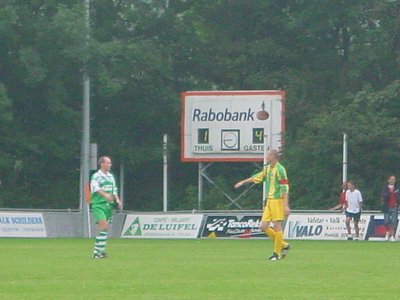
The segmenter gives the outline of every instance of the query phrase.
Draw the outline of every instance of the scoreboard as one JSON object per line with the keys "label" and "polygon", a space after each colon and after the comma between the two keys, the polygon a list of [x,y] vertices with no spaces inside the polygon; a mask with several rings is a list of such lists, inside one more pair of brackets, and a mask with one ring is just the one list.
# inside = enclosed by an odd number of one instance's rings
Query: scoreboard
{"label": "scoreboard", "polygon": [[276,90],[265,90],[263,91],[199,91],[185,92],[181,94],[182,105],[181,136],[181,160],[188,162],[206,162],[219,161],[224,162],[247,161],[263,161],[264,147],[278,149],[282,149],[283,135],[285,128],[285,92]]}

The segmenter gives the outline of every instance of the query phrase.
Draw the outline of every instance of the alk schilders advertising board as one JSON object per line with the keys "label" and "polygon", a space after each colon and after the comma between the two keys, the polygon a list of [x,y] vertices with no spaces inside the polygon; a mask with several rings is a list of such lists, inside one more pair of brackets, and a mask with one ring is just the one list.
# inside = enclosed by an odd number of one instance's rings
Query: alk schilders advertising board
{"label": "alk schilders advertising board", "polygon": [[42,213],[29,213],[9,212],[5,213],[1,212],[0,215],[0,237],[46,237],[47,235],[46,231],[45,224]]}

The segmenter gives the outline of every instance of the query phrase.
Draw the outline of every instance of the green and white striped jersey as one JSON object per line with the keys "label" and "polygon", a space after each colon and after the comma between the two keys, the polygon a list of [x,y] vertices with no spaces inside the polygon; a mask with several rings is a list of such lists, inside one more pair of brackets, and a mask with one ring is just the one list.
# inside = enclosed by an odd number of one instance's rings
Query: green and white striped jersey
{"label": "green and white striped jersey", "polygon": [[96,192],[100,190],[101,190],[107,193],[114,194],[112,195],[117,195],[118,191],[115,181],[115,180],[114,176],[110,173],[109,172],[105,173],[100,170],[97,171],[97,172],[92,175],[90,184],[91,192],[91,204],[97,204],[107,202],[107,201],[103,196]]}

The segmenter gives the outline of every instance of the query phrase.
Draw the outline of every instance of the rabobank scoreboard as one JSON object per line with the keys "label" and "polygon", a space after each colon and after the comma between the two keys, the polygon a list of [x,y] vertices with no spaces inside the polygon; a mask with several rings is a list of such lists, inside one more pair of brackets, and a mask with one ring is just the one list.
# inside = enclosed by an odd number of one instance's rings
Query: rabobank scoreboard
{"label": "rabobank scoreboard", "polygon": [[181,94],[182,104],[181,161],[190,162],[206,162],[219,161],[223,162],[248,161],[262,161],[265,148],[281,150],[283,141],[283,134],[285,130],[285,92],[278,90],[262,90],[258,91],[189,91]]}

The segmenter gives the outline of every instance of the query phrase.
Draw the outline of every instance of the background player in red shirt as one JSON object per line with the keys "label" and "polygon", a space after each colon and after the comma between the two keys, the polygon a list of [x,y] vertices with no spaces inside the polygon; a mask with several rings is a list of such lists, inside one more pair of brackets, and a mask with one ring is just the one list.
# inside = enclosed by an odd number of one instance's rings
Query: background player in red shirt
{"label": "background player in red shirt", "polygon": [[385,238],[386,240],[395,241],[395,231],[397,226],[398,218],[398,211],[400,199],[399,188],[396,184],[396,178],[393,174],[387,177],[387,183],[384,187],[382,191],[380,199],[382,207],[382,211],[384,214],[384,222],[386,230],[386,234]]}
{"label": "background player in red shirt", "polygon": [[342,187],[342,189],[339,196],[339,203],[335,206],[329,209],[330,210],[338,210],[338,209],[343,211],[345,206],[345,196],[347,188],[347,182],[343,182]]}

